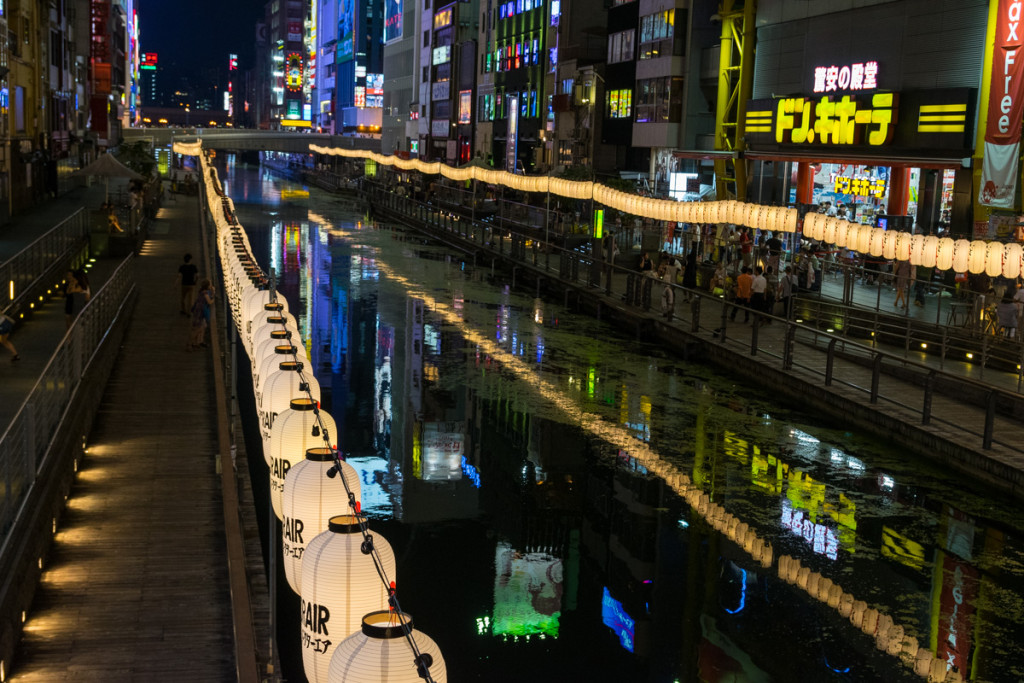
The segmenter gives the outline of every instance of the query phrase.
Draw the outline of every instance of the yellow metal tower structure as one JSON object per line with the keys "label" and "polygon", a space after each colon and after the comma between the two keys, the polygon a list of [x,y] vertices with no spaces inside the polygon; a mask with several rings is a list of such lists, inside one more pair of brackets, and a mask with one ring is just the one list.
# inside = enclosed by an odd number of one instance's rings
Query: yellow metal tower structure
{"label": "yellow metal tower structure", "polygon": [[[756,0],[722,0],[719,11],[722,27],[716,112],[715,149],[740,154],[745,147],[744,132],[744,120],[747,101],[751,98],[755,49],[755,32]],[[746,199],[746,172],[742,158],[715,160],[717,199]]]}

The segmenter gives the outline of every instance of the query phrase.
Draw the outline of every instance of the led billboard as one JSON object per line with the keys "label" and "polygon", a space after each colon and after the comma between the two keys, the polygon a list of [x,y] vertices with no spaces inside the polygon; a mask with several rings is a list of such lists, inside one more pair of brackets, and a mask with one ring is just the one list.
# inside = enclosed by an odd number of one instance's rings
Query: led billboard
{"label": "led billboard", "polygon": [[338,40],[336,52],[336,63],[342,63],[352,59],[354,51],[354,33],[356,17],[355,10],[355,0],[339,0],[338,11]]}
{"label": "led billboard", "polygon": [[403,35],[403,0],[386,0],[384,22],[384,42],[387,43],[396,40],[401,39]]}

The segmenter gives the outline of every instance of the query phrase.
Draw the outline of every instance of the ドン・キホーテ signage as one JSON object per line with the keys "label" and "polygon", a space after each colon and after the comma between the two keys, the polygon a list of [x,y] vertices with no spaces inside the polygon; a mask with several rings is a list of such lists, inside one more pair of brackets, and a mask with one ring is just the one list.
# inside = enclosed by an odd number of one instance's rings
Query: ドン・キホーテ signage
{"label": "\u30c9\u30f3\u30fb\u30ad\u30db\u30fc\u30c6 signage", "polygon": [[893,92],[846,92],[766,98],[748,101],[744,122],[747,147],[756,150],[846,150],[890,155],[894,150],[928,156],[963,157],[969,155],[972,142],[976,90],[967,88]]}

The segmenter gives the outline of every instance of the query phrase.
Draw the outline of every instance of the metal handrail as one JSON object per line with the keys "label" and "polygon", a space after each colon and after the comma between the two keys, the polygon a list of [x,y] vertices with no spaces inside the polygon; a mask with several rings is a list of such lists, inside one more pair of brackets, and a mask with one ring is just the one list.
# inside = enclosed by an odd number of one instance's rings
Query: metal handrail
{"label": "metal handrail", "polygon": [[31,292],[33,285],[40,279],[52,274],[55,269],[62,269],[77,249],[88,243],[91,224],[88,215],[84,208],[80,208],[0,265],[0,310],[15,309],[24,295]]}
{"label": "metal handrail", "polygon": [[[560,279],[579,286],[601,290],[608,297],[621,300],[646,310],[651,308],[653,283],[671,288],[675,293],[689,295],[697,302],[692,309],[695,313],[689,330],[695,333],[708,327],[701,321],[699,312],[709,301],[725,305],[718,343],[730,343],[725,313],[732,304],[700,289],[687,289],[673,283],[665,283],[577,251],[565,249],[551,243],[542,243],[536,235],[527,235],[461,216],[395,193],[383,185],[368,180],[363,188],[371,193],[375,204],[455,234],[494,254],[549,272],[554,271]],[[874,369],[870,388],[837,377],[833,371],[827,378],[826,385],[836,381],[868,394],[873,404],[880,400],[912,410],[921,412],[923,425],[937,418],[930,414],[931,388],[937,378],[985,397],[986,425],[982,434],[959,423],[945,423],[966,434],[981,438],[985,449],[995,443],[993,436],[995,414],[994,405],[1000,398],[1015,405],[1023,398],[1017,393],[967,377],[947,372],[914,360],[834,334],[821,331],[786,318],[760,313],[755,314],[787,326],[782,352],[757,341],[757,326],[752,326],[749,352],[753,355],[760,353],[780,360],[786,369],[797,367],[826,378],[826,374],[795,362],[791,346],[798,333],[826,339],[830,345],[828,353],[829,365],[833,365],[835,342],[859,347],[872,358]],[[915,408],[880,391],[881,371],[884,362],[894,363],[922,377],[925,385],[921,408]],[[557,259],[557,268],[552,268],[552,255]],[[625,283],[617,282],[624,275]],[[1017,446],[1000,443],[1013,449]]]}
{"label": "metal handrail", "polygon": [[134,257],[129,256],[114,272],[104,286],[93,295],[62,339],[12,420],[0,435],[0,488],[8,493],[0,499],[0,538],[5,541],[19,509],[33,483],[57,428],[85,372],[135,286]]}

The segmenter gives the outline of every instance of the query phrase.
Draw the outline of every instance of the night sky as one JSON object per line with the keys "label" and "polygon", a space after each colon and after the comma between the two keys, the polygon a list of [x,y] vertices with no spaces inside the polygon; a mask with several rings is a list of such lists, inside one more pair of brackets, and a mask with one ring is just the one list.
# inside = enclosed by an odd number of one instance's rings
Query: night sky
{"label": "night sky", "polygon": [[169,66],[168,62],[175,62],[182,71],[191,72],[205,66],[216,66],[226,71],[230,52],[240,56],[240,67],[244,69],[252,66],[257,21],[263,17],[264,0],[137,0],[141,39],[140,52],[157,52],[162,65]]}

